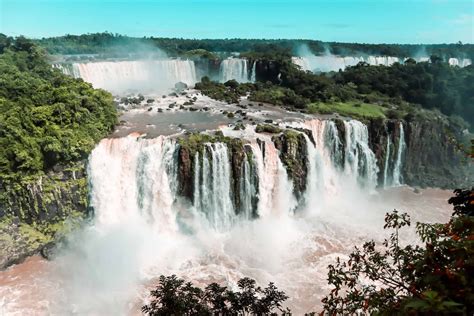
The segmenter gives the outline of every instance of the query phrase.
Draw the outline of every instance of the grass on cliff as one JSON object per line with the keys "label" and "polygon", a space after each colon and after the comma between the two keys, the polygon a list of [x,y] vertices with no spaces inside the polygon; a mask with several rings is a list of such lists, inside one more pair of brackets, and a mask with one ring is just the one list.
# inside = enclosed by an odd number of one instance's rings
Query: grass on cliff
{"label": "grass on cliff", "polygon": [[386,117],[385,112],[386,109],[381,106],[373,104],[364,103],[352,101],[353,102],[344,102],[322,103],[312,103],[308,105],[308,109],[309,113],[316,114],[330,114],[337,113],[343,116],[354,117],[362,119],[369,119],[384,118]]}

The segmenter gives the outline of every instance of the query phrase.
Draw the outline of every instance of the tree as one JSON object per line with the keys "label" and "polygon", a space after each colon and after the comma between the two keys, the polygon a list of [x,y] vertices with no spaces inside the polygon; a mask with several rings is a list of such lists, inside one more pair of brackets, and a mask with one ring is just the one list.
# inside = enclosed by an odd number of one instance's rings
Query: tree
{"label": "tree", "polygon": [[371,314],[387,315],[471,315],[474,311],[474,241],[474,191],[470,190],[455,190],[455,196],[448,201],[454,205],[454,212],[450,222],[443,224],[430,224],[416,223],[416,231],[425,246],[415,245],[400,246],[399,230],[411,224],[408,214],[401,214],[396,211],[386,215],[384,228],[392,229],[393,233],[379,246],[373,241],[366,242],[361,249],[357,247],[349,256],[349,260],[343,261],[338,258],[336,264],[329,266],[328,281],[333,288],[323,300],[324,311],[332,315],[355,314],[361,311]]}
{"label": "tree", "polygon": [[240,291],[235,292],[219,285],[216,283],[212,283],[203,290],[197,287],[193,286],[191,282],[186,282],[175,275],[170,276],[160,276],[158,286],[150,293],[152,298],[150,303],[142,307],[142,311],[147,314],[155,316],[166,315],[275,315],[274,310],[280,311],[283,315],[291,313],[289,309],[283,309],[281,304],[288,298],[283,291],[279,291],[273,283],[269,283],[268,287],[263,289],[256,285],[256,281],[249,278],[240,279],[237,284]]}

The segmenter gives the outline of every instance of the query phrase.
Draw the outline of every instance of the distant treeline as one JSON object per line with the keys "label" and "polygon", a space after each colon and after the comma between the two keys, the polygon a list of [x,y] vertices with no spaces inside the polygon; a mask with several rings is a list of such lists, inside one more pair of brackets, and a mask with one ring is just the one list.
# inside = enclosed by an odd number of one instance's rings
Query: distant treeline
{"label": "distant treeline", "polygon": [[462,68],[450,66],[434,55],[429,62],[418,63],[412,59],[408,59],[404,64],[396,63],[392,66],[373,66],[363,63],[347,68],[343,71],[317,74],[303,71],[288,59],[265,61],[277,69],[278,76],[261,78],[257,75],[257,83],[239,84],[235,82],[215,83],[204,77],[195,87],[210,97],[232,103],[237,103],[239,97],[250,93],[250,100],[264,102],[310,112],[329,113],[337,112],[349,116],[361,118],[387,117],[389,118],[410,120],[415,118],[421,120],[427,119],[428,112],[423,110],[438,110],[445,115],[462,130],[468,127],[464,120],[474,127],[474,65]]}
{"label": "distant treeline", "polygon": [[339,55],[361,55],[359,54],[405,57],[428,56],[435,55],[445,58],[453,57],[474,59],[474,45],[458,43],[454,44],[415,45],[397,44],[372,44],[325,42],[313,40],[303,40],[297,39],[293,40],[281,39],[274,40],[256,39],[202,39],[162,38],[150,37],[136,38],[105,32],[92,34],[76,35],[67,35],[59,37],[43,38],[36,41],[51,54],[110,54],[139,52],[148,49],[158,48],[173,56],[180,55],[190,51],[199,49],[211,52],[260,52],[267,53],[276,51],[292,55],[297,55],[302,46],[307,46],[312,53],[317,54],[329,53]]}

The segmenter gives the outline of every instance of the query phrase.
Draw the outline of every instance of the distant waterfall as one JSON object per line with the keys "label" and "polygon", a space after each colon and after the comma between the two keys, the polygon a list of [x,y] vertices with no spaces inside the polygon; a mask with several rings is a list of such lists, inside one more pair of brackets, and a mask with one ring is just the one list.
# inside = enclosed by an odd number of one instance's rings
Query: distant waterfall
{"label": "distant waterfall", "polygon": [[466,67],[472,64],[472,63],[471,59],[464,58],[460,59],[456,58],[450,58],[449,57],[448,62],[451,66]]}
{"label": "distant waterfall", "polygon": [[98,88],[102,88],[115,93],[122,93],[130,90],[158,92],[166,91],[174,87],[175,83],[179,82],[183,82],[192,87],[197,81],[196,71],[194,62],[190,60],[170,59],[164,59],[162,60],[119,61],[75,63],[69,66],[55,65],[55,67],[61,69],[64,73],[80,78]]}
{"label": "distant waterfall", "polygon": [[348,56],[346,57],[334,55],[328,55],[320,56],[312,55],[314,56],[296,57],[292,58],[293,63],[299,65],[302,69],[302,70],[314,72],[325,72],[343,70],[347,67],[356,65],[360,62],[365,62],[371,65],[380,65],[389,66],[396,62],[400,62],[399,61],[398,57],[378,56],[359,57],[353,56]]}
{"label": "distant waterfall", "polygon": [[[397,62],[403,63],[405,60],[397,57],[387,56],[352,56],[324,55],[322,56],[312,55],[301,57],[293,57],[292,59],[293,63],[299,66],[303,71],[320,72],[326,72],[343,70],[347,67],[356,65],[361,62],[364,62],[370,65],[377,66],[377,65],[390,66]],[[450,58],[446,61],[452,66],[466,67],[471,64],[471,59],[466,59]],[[429,57],[418,57],[414,59],[418,62],[425,62],[429,61]]]}
{"label": "distant waterfall", "polygon": [[247,59],[239,58],[227,58],[222,61],[220,67],[220,82],[226,82],[230,80],[235,80],[240,83],[253,82],[254,80],[255,72],[254,68],[255,66],[255,62],[249,75],[249,65]]}

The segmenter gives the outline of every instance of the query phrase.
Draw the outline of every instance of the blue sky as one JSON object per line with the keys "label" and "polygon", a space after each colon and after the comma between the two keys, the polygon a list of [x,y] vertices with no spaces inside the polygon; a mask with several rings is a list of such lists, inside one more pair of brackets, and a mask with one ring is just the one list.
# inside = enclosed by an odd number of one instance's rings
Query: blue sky
{"label": "blue sky", "polygon": [[0,32],[15,36],[42,37],[107,31],[134,36],[178,37],[191,38],[298,38],[348,42],[383,43],[450,43],[460,41],[467,43],[474,43],[474,0],[468,0],[277,0],[127,0],[0,0]]}

